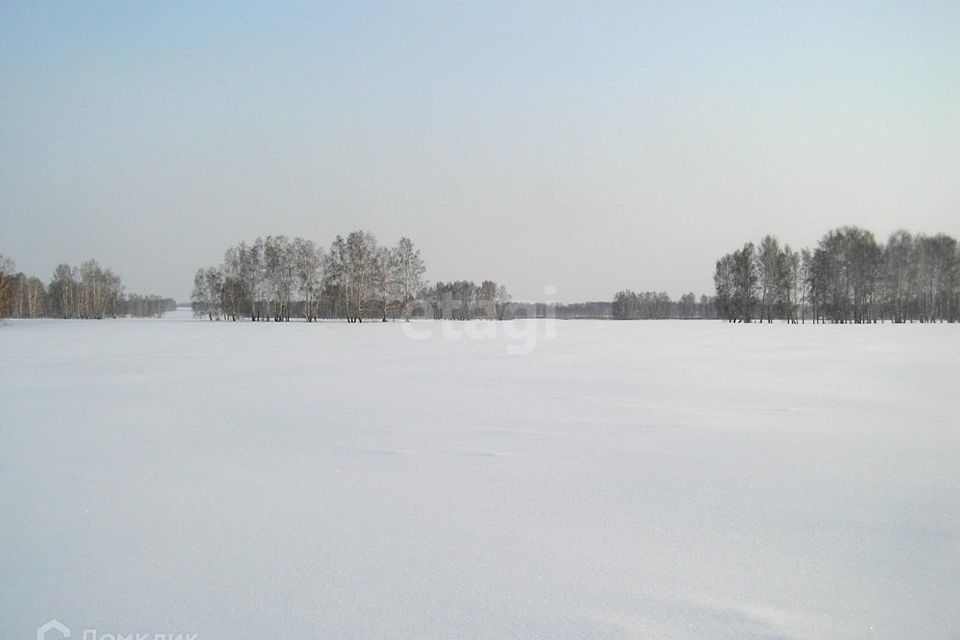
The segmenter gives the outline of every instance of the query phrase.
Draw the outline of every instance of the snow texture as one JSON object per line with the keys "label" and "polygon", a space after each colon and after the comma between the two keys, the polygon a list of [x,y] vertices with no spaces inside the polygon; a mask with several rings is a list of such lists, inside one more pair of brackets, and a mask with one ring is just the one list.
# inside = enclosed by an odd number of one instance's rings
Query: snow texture
{"label": "snow texture", "polygon": [[0,626],[3,638],[29,638],[50,618],[101,633],[198,633],[201,640],[257,638],[463,638],[958,639],[960,628],[960,329],[956,325],[798,326],[684,322],[518,321],[510,323],[210,323],[181,316],[163,320],[9,321],[0,329]]}

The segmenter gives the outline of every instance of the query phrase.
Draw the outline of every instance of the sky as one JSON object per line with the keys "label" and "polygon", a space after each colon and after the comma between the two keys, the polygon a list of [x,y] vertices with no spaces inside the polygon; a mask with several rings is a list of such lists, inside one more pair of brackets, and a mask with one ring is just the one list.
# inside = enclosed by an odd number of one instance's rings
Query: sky
{"label": "sky", "polygon": [[810,246],[830,228],[849,223],[868,227],[882,240],[896,228],[960,236],[960,1],[904,2],[424,2],[371,3],[175,2],[0,2],[0,253],[15,258],[19,269],[48,281],[56,264],[93,258],[121,273],[128,290],[188,300],[195,269],[220,262],[225,247],[266,234],[301,235],[327,246],[336,235],[364,228],[389,245],[408,235],[423,252],[430,280],[492,279],[507,285],[516,299],[544,299],[548,285],[560,301],[610,299],[618,289],[711,293],[714,261],[721,255],[768,232],[795,246]]}

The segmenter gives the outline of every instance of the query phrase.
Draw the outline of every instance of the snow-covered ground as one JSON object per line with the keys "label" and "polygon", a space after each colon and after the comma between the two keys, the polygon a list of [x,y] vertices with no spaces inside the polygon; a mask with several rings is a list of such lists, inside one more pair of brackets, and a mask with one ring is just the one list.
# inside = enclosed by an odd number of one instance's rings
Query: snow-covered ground
{"label": "snow-covered ground", "polygon": [[468,325],[207,323],[181,316],[159,321],[13,321],[0,328],[0,628],[4,639],[34,638],[38,625],[57,617],[79,637],[83,628],[105,633],[197,633],[201,640],[252,638],[706,638],[957,639],[960,635],[960,326],[731,326],[721,322],[519,322]]}

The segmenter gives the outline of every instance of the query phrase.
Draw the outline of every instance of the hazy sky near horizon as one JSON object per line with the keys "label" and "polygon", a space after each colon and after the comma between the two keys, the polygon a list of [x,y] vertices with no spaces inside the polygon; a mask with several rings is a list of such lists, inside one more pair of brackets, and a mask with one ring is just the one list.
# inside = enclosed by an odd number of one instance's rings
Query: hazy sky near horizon
{"label": "hazy sky near horizon", "polygon": [[409,235],[424,253],[430,280],[489,278],[506,283],[516,298],[542,298],[545,285],[556,285],[559,300],[608,299],[621,287],[710,294],[716,257],[768,231],[795,245],[811,245],[830,227],[853,223],[871,228],[881,241],[896,228],[960,235],[960,2],[853,2],[394,3],[142,2],[0,2],[0,252],[16,259],[19,269],[48,280],[56,264],[93,257],[121,273],[129,290],[188,298],[196,267],[218,263],[226,246],[267,234],[303,235],[327,246],[334,236],[362,227],[389,244]]}

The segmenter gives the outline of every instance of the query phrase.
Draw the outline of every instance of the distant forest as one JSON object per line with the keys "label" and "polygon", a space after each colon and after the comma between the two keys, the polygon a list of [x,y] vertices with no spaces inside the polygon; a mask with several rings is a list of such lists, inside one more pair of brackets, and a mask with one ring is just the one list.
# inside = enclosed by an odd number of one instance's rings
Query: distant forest
{"label": "distant forest", "polygon": [[125,293],[121,278],[109,269],[104,269],[94,260],[89,260],[81,264],[79,268],[61,263],[56,269],[50,283],[46,286],[38,277],[29,277],[17,271],[13,260],[0,255],[0,317],[29,318],[101,319],[108,317],[159,317],[165,312],[176,308],[175,300],[155,295],[144,295]]}
{"label": "distant forest", "polygon": [[778,319],[791,323],[810,321],[815,323],[938,322],[960,321],[960,256],[956,239],[944,234],[914,236],[903,230],[893,233],[884,246],[878,243],[871,232],[857,227],[847,226],[827,232],[814,249],[792,250],[789,245],[781,246],[774,236],[767,235],[755,246],[752,242],[718,260],[715,269],[716,306],[720,316],[731,322],[771,321]]}
{"label": "distant forest", "polygon": [[666,292],[647,292],[637,293],[627,289],[618,292],[609,306],[609,317],[620,320],[647,319],[717,319],[717,313],[714,298],[703,295],[697,297],[693,292],[684,294],[678,299],[674,300]]}

